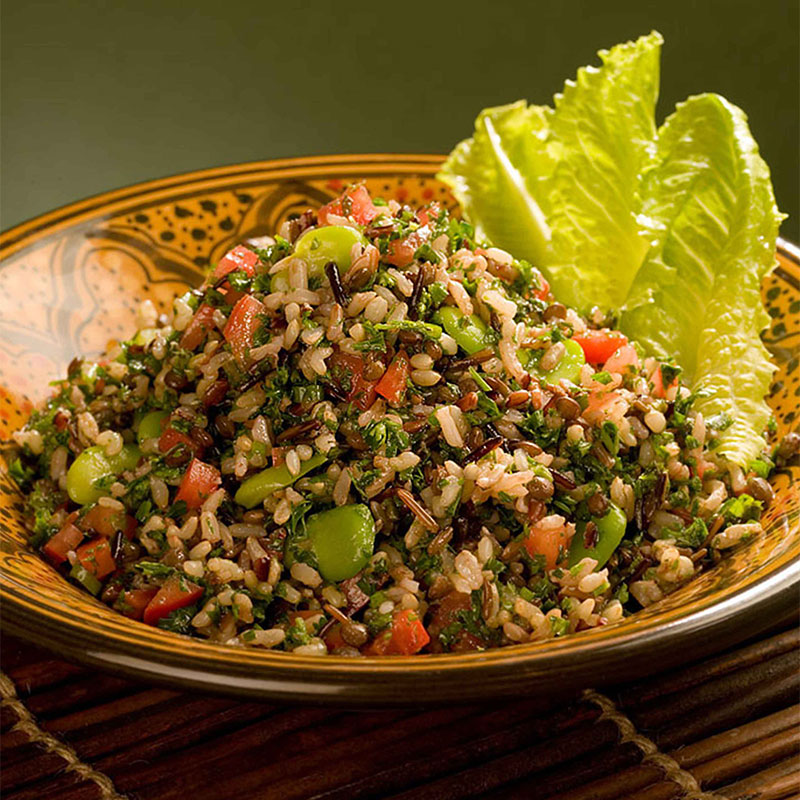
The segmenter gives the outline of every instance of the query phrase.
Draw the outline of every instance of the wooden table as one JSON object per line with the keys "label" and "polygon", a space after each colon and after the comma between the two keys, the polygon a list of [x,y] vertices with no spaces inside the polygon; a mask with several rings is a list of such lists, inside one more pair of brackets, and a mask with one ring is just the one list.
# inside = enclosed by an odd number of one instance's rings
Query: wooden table
{"label": "wooden table", "polygon": [[72,665],[7,636],[2,646],[2,797],[6,800],[98,800],[103,797],[148,800],[260,800],[293,798],[427,800],[471,797],[576,800],[670,800],[683,797],[770,800],[800,796],[800,632],[794,627],[686,668],[602,693],[588,689],[571,704],[543,713],[523,697],[513,702],[422,710],[352,712],[241,701],[148,687]]}

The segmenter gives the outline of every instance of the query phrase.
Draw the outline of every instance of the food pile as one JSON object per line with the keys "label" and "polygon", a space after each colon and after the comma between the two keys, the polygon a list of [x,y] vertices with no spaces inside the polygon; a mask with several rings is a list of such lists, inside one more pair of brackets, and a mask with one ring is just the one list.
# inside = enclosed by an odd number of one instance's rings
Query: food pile
{"label": "food pile", "polygon": [[471,226],[435,203],[416,209],[374,197],[357,184],[324,207],[289,219],[274,238],[239,245],[221,259],[202,287],[175,299],[173,314],[159,316],[149,300],[141,307],[139,332],[97,362],[75,359],[55,395],[15,437],[22,451],[11,472],[28,493],[31,540],[51,563],[114,610],[147,624],[221,643],[271,648],[309,655],[392,655],[480,649],[543,640],[615,622],[672,592],[735,546],[761,533],[760,515],[773,496],[767,478],[773,465],[767,443],[745,470],[714,450],[719,437],[733,422],[725,413],[704,418],[676,363],[649,357],[598,308],[583,315],[557,301],[539,269],[479,239]]}

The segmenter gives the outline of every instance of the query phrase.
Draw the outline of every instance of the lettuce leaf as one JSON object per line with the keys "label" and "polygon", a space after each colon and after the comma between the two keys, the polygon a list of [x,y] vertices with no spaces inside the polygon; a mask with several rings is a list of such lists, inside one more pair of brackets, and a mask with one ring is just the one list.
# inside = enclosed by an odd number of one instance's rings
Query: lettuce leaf
{"label": "lettuce leaf", "polygon": [[719,435],[718,452],[743,465],[756,458],[764,445],[761,436],[771,414],[765,400],[774,368],[759,335],[769,322],[760,298],[760,281],[775,263],[775,242],[781,217],[776,206],[768,170],[749,131],[744,113],[719,95],[707,94],[689,98],[670,116],[659,131],[656,164],[643,177],[641,222],[652,244],[628,296],[620,327],[658,357],[675,356],[691,384],[709,395],[696,405],[705,416],[726,412],[734,423]]}
{"label": "lettuce leaf", "polygon": [[771,267],[781,214],[776,209],[769,174],[740,110],[717,95],[702,95],[685,101],[658,131],[655,125],[662,37],[655,32],[600,53],[601,66],[583,68],[555,99],[555,108],[518,103],[484,110],[477,119],[473,136],[457,145],[438,175],[450,188],[480,235],[543,269],[558,299],[584,310],[594,305],[622,312],[620,329],[660,357],[676,357],[690,382],[710,393],[700,404],[704,415],[725,412],[736,421],[719,436],[719,452],[744,467],[763,447],[762,432],[770,414],[764,401],[773,369],[759,335],[768,322],[760,301],[759,282]]}
{"label": "lettuce leaf", "polygon": [[639,175],[654,156],[655,108],[658,93],[661,35],[655,33],[599,53],[603,66],[583,68],[555,99],[555,109],[526,105],[524,101],[483,111],[476,120],[474,136],[458,145],[443,166],[438,178],[448,184],[478,233],[520,257],[545,268],[555,294],[563,301],[582,309],[592,304],[619,308],[648,248],[635,218],[639,209]]}
{"label": "lettuce leaf", "polygon": [[536,185],[553,169],[544,142],[548,134],[548,118],[552,113],[550,109],[530,106],[520,101],[509,105],[485,109],[476,119],[474,137],[458,144],[449,157],[438,177],[448,184],[470,220],[474,220],[479,237],[500,243],[519,258],[540,262],[547,253],[551,238],[551,231],[539,202],[547,200],[546,192],[537,190]]}

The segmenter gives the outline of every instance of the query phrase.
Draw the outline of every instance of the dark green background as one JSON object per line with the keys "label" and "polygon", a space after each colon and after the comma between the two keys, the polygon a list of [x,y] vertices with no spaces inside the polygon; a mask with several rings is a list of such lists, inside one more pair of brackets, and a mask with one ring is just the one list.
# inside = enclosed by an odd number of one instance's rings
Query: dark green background
{"label": "dark green background", "polygon": [[798,198],[798,0],[660,0],[588,0],[584,2],[398,2],[297,2],[80,0],[5,0],[2,5],[2,218],[3,228],[59,205],[110,188],[201,167],[289,155],[376,151],[445,152],[468,133],[480,108],[521,98],[546,103],[578,66],[595,61],[595,50],[658,28],[665,35],[660,118],[687,94],[716,90],[744,108],[773,173],[779,204],[790,216],[782,233],[800,241]]}

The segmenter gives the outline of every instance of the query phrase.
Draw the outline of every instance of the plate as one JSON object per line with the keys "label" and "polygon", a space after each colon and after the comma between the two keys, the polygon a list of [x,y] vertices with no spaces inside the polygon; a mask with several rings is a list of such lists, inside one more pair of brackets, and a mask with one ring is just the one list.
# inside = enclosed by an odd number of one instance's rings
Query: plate
{"label": "plate", "polygon": [[[766,534],[732,553],[718,565],[658,603],[616,625],[557,640],[480,652],[375,659],[321,658],[214,644],[169,633],[123,617],[71,584],[27,547],[22,518],[22,499],[2,465],[0,473],[0,607],[4,629],[81,663],[150,682],[242,696],[354,706],[442,703],[521,695],[553,698],[587,686],[632,679],[708,654],[766,630],[795,610],[800,586],[800,467],[789,467],[774,477],[776,499],[766,515]],[[200,283],[204,269],[238,241],[273,232],[289,214],[327,202],[351,180],[364,179],[372,193],[416,205],[435,199],[454,207],[446,188],[434,178],[441,156],[376,154],[320,157],[251,163],[189,173],[109,192],[51,212],[5,232],[0,241],[0,437],[6,441],[76,354],[100,353],[111,339],[126,338],[134,328],[135,307],[147,296],[164,312],[175,294]],[[781,241],[778,267],[764,282],[763,297],[772,321],[764,337],[779,366],[770,398],[781,434],[796,426],[800,399],[800,262],[796,247]]]}

